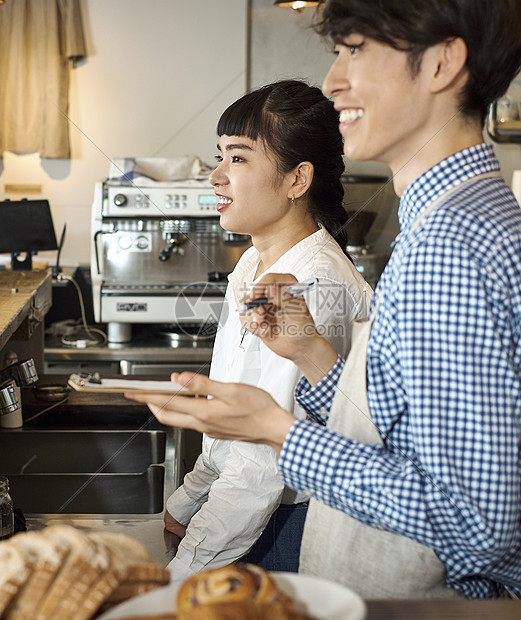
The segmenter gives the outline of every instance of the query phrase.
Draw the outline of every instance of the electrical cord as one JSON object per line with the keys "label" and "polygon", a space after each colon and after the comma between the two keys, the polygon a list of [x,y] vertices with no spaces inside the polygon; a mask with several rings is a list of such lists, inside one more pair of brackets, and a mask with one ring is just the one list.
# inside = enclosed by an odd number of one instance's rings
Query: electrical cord
{"label": "electrical cord", "polygon": [[[105,344],[108,340],[106,333],[99,329],[87,326],[86,316],[83,295],[79,285],[73,277],[66,274],[61,273],[56,276],[57,281],[70,281],[76,289],[80,305],[82,324],[85,331],[88,336],[93,339],[92,344],[85,340],[85,346],[92,346],[100,344]],[[68,340],[64,337],[62,337],[62,343],[67,345],[76,344],[73,342]],[[97,334],[102,336],[101,340],[95,335]]]}

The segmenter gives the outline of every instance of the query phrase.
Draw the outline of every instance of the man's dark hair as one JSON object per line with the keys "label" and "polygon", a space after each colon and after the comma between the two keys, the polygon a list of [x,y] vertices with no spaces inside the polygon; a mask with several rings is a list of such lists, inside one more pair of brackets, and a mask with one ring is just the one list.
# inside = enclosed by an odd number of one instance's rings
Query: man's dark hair
{"label": "man's dark hair", "polygon": [[353,32],[376,40],[408,53],[412,76],[418,72],[425,49],[458,36],[465,41],[468,51],[467,65],[469,73],[468,80],[461,94],[460,104],[464,115],[468,117],[479,117],[483,123],[490,104],[505,93],[509,85],[521,68],[521,0],[328,0],[316,26],[318,33],[332,39],[335,44]]}

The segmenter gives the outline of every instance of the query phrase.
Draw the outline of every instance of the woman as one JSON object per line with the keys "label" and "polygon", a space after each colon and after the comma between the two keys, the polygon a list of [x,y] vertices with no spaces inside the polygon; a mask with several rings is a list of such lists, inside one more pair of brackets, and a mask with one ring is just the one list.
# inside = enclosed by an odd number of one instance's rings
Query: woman
{"label": "woman", "polygon": [[[300,282],[318,277],[318,285],[304,296],[317,326],[340,354],[346,355],[350,345],[350,327],[353,320],[367,316],[372,292],[345,253],[347,237],[344,227],[347,217],[342,205],[343,189],[340,179],[344,169],[342,140],[338,132],[338,117],[331,102],[316,88],[299,81],[287,80],[266,86],[244,96],[226,109],[218,124],[218,165],[209,177],[218,198],[221,227],[232,232],[251,235],[252,247],[246,251],[229,277],[229,285],[214,348],[210,376],[218,380],[248,383],[268,390],[280,405],[302,418],[304,414],[294,402],[294,389],[301,375],[293,363],[276,355],[255,336],[242,328],[237,309],[253,283],[266,273],[277,272],[292,273]],[[297,571],[299,550],[308,497],[285,488],[277,470],[277,456],[270,447],[241,442],[210,439],[204,435],[202,452],[193,470],[167,502],[166,528],[181,538],[176,556],[169,565],[173,581],[181,581],[191,574],[210,566],[220,566],[242,558],[259,564],[270,570]],[[271,525],[256,545],[269,521]]]}

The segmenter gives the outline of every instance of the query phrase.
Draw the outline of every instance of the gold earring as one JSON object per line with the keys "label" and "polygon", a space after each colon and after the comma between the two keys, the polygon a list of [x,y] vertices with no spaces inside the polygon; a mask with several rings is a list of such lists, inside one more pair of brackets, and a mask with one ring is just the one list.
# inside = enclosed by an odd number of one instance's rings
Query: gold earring
{"label": "gold earring", "polygon": [[295,203],[295,198],[294,194],[291,198],[291,201],[292,207]]}

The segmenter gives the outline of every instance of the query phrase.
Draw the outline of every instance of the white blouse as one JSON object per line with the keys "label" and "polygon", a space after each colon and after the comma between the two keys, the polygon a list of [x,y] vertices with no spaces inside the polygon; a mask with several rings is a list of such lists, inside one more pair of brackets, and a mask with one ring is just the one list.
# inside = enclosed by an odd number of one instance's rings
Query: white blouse
{"label": "white blouse", "polygon": [[[203,448],[192,472],[186,475],[183,483],[167,501],[167,510],[178,522],[189,526],[175,556],[169,565],[173,581],[178,582],[205,568],[221,566],[239,559],[253,546],[266,526],[269,519],[280,503],[289,504],[305,501],[307,497],[284,486],[278,471],[278,455],[269,446],[238,441],[216,440],[203,436]],[[368,315],[372,290],[326,230],[320,229],[294,246],[265,272],[291,273],[300,281],[315,277],[319,279],[319,285],[304,296],[317,327],[340,355],[347,356],[351,342],[351,322]],[[267,390],[280,406],[302,419],[306,416],[294,400],[294,390],[302,374],[293,363],[276,355],[258,338],[248,332],[244,336],[237,308],[251,285],[259,262],[259,252],[252,246],[243,255],[231,274],[214,346],[210,377],[219,381],[248,383]]]}

